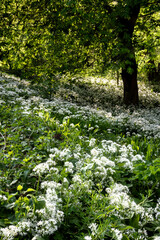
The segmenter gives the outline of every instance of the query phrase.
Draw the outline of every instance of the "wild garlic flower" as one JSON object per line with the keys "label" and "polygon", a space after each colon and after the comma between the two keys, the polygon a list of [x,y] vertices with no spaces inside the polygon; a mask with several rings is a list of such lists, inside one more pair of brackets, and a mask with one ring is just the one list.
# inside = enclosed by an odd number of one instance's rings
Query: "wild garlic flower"
{"label": "wild garlic flower", "polygon": [[15,237],[19,234],[20,230],[17,226],[11,225],[8,227],[4,228],[0,228],[0,236],[4,237],[3,238],[3,240],[11,240],[15,238],[13,237]]}
{"label": "wild garlic flower", "polygon": [[74,165],[70,162],[65,162],[64,167],[65,167],[65,171],[69,173],[73,173],[74,169]]}
{"label": "wild garlic flower", "polygon": [[37,235],[37,234],[30,240],[36,240],[40,239],[40,235]]}
{"label": "wild garlic flower", "polygon": [[54,181],[45,181],[41,183],[41,187],[42,189],[46,188],[53,189],[60,189],[61,185],[61,184]]}
{"label": "wild garlic flower", "polygon": [[132,170],[133,169],[133,165],[131,161],[125,157],[120,156],[117,161],[119,163],[123,163],[124,165],[123,166],[124,168],[128,168]]}
{"label": "wild garlic flower", "polygon": [[66,148],[63,149],[63,150],[59,152],[59,156],[61,161],[67,160],[71,157],[71,153],[70,149]]}
{"label": "wild garlic flower", "polygon": [[98,226],[96,223],[93,223],[89,225],[90,231],[91,229],[91,233],[94,237],[95,236],[97,232]]}
{"label": "wild garlic flower", "polygon": [[1,195],[0,193],[0,201],[7,201],[7,197],[5,195]]}
{"label": "wild garlic flower", "polygon": [[109,195],[110,203],[110,204],[118,206],[123,208],[124,209],[129,209],[129,211],[137,213],[144,213],[144,208],[139,205],[138,205],[131,199],[129,195],[128,196],[129,191],[128,187],[121,184],[119,184],[115,183],[110,190],[108,187],[106,190]]}
{"label": "wild garlic flower", "polygon": [[41,163],[36,166],[33,170],[37,175],[39,175],[49,172],[49,165],[45,162],[46,163]]}
{"label": "wild garlic flower", "polygon": [[52,154],[53,155],[48,155],[52,158],[56,157],[54,156],[60,153],[60,150],[57,148],[51,148],[50,151]]}
{"label": "wild garlic flower", "polygon": [[61,205],[61,200],[58,196],[55,189],[59,188],[62,185],[57,183],[52,181],[53,182],[46,181],[41,184],[41,188],[46,188],[46,193],[42,197],[41,194],[37,200],[37,202],[44,202],[44,207],[43,205],[41,209],[36,209],[36,211],[28,214],[27,217],[28,219],[24,220],[21,222],[19,222],[17,226],[11,225],[9,227],[3,228],[0,229],[0,233],[4,240],[11,240],[19,234],[22,235],[26,235],[28,231],[37,236],[41,236],[50,235],[54,233],[58,228],[58,225],[62,220],[63,222],[64,214],[59,208]]}
{"label": "wild garlic flower", "polygon": [[72,179],[73,182],[81,184],[82,183],[82,179],[81,179],[80,175],[75,174]]}
{"label": "wild garlic flower", "polygon": [[94,147],[91,151],[91,155],[95,157],[99,155],[99,151],[95,148]]}
{"label": "wild garlic flower", "polygon": [[160,236],[154,236],[154,240],[160,240]]}
{"label": "wild garlic flower", "polygon": [[89,236],[85,236],[84,239],[85,240],[91,240],[93,239]]}
{"label": "wild garlic flower", "polygon": [[114,236],[116,239],[117,240],[121,240],[123,237],[122,232],[120,230],[113,228],[112,227],[112,231],[114,235]]}
{"label": "wild garlic flower", "polygon": [[95,138],[91,138],[89,142],[89,146],[92,147],[95,145],[96,141],[96,139]]}
{"label": "wild garlic flower", "polygon": [[110,167],[115,167],[115,163],[107,158],[103,156],[102,155],[101,160],[102,164],[105,165],[109,166]]}
{"label": "wild garlic flower", "polygon": [[32,226],[33,225],[31,221],[27,220],[24,220],[20,222],[19,221],[18,226],[21,236],[22,235],[25,233],[25,235],[28,230],[29,232]]}

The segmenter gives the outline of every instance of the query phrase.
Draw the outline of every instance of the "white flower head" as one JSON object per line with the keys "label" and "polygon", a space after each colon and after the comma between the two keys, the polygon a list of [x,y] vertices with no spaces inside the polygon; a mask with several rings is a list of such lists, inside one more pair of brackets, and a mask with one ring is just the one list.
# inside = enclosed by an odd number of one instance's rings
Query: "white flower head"
{"label": "white flower head", "polygon": [[91,240],[93,239],[89,236],[85,236],[84,239],[85,240]]}
{"label": "white flower head", "polygon": [[41,163],[37,165],[33,170],[36,174],[40,175],[49,171],[49,165],[46,163]]}
{"label": "white flower head", "polygon": [[95,236],[97,232],[98,225],[95,223],[91,223],[93,224],[90,224],[89,228],[90,228],[93,236]]}
{"label": "white flower head", "polygon": [[103,163],[103,164],[111,167],[115,167],[115,163],[104,156],[103,157],[102,155],[101,160]]}
{"label": "white flower head", "polygon": [[4,240],[8,240],[9,239],[10,240],[15,239],[13,238],[17,236],[19,232],[19,228],[17,226],[11,225],[8,227],[4,228],[0,228],[0,231],[1,237],[2,235]]}
{"label": "white flower head", "polygon": [[155,235],[154,240],[160,240],[160,236],[156,236]]}
{"label": "white flower head", "polygon": [[95,157],[98,156],[99,153],[97,149],[93,148],[91,151],[91,155]]}
{"label": "white flower head", "polygon": [[65,162],[64,167],[65,165],[65,171],[71,173],[73,173],[74,165],[70,162]]}
{"label": "white flower head", "polygon": [[116,238],[116,240],[121,240],[123,237],[122,233],[120,233],[122,232],[117,229],[113,228],[112,229],[112,230]]}
{"label": "white flower head", "polygon": [[93,147],[95,145],[96,141],[96,139],[95,138],[91,138],[89,142],[89,146]]}

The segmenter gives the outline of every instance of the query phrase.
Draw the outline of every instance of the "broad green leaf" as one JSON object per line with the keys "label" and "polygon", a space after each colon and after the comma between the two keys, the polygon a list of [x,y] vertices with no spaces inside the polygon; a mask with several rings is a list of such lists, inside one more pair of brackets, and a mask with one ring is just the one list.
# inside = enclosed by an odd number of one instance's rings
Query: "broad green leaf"
{"label": "broad green leaf", "polygon": [[130,225],[134,227],[134,228],[138,228],[139,226],[139,218],[140,218],[139,214],[134,214],[134,215],[130,221]]}

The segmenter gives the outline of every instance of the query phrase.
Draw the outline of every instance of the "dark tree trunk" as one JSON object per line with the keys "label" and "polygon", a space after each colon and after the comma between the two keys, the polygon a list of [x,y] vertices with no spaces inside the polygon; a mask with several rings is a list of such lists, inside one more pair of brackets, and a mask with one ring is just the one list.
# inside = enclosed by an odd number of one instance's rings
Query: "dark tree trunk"
{"label": "dark tree trunk", "polygon": [[158,63],[158,68],[157,77],[157,81],[159,81],[160,83],[160,63]]}
{"label": "dark tree trunk", "polygon": [[157,80],[157,71],[156,66],[154,60],[152,60],[150,59],[148,63],[149,67],[147,75],[148,75],[148,81],[153,82]]}
{"label": "dark tree trunk", "polygon": [[139,100],[138,93],[137,75],[137,65],[135,59],[134,61],[132,60],[133,61],[132,64],[131,72],[129,72],[129,68],[130,69],[126,64],[124,68],[122,68],[122,75],[124,94],[124,102],[126,105],[135,104],[133,105],[138,105]]}
{"label": "dark tree trunk", "polygon": [[118,34],[121,45],[124,52],[124,54],[121,54],[122,68],[122,77],[124,88],[124,102],[127,106],[128,105],[132,104],[137,105],[139,101],[138,93],[137,74],[137,66],[135,56],[135,51],[133,45],[132,38],[133,40],[133,33],[136,22],[140,9],[140,4],[135,4],[128,6],[130,10],[129,13],[129,18],[127,19],[121,16],[120,15],[118,19],[122,26]]}

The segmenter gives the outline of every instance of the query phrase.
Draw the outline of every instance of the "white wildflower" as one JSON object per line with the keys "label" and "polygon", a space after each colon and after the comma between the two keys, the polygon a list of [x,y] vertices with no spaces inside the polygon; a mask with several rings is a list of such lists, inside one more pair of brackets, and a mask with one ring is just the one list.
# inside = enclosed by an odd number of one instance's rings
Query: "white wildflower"
{"label": "white wildflower", "polygon": [[38,240],[40,237],[41,236],[36,234],[32,239],[33,240]]}
{"label": "white wildflower", "polygon": [[74,165],[70,162],[65,162],[64,167],[65,165],[65,171],[71,173],[73,173],[74,167]]}
{"label": "white wildflower", "polygon": [[60,153],[60,152],[58,148],[54,148],[50,149],[50,152],[52,153],[51,158],[56,157],[54,156]]}
{"label": "white wildflower", "polygon": [[40,175],[45,173],[49,171],[49,165],[46,163],[41,163],[37,165],[33,170],[36,174]]}
{"label": "white wildflower", "polygon": [[58,168],[54,167],[51,167],[50,169],[50,173],[53,174],[58,174],[59,172]]}
{"label": "white wildflower", "polygon": [[0,228],[0,232],[2,237],[3,235],[3,239],[6,240],[11,240],[15,238],[13,237],[16,237],[19,233],[19,228],[17,226],[11,225],[8,227],[4,228]]}
{"label": "white wildflower", "polygon": [[92,147],[95,145],[96,141],[96,139],[95,138],[91,138],[89,142],[89,146]]}
{"label": "white wildflower", "polygon": [[107,146],[109,152],[113,153],[117,152],[117,147],[115,143],[113,143],[109,146],[108,144],[108,148]]}
{"label": "white wildflower", "polygon": [[154,240],[160,240],[160,236],[154,236]]}
{"label": "white wildflower", "polygon": [[59,155],[60,153],[60,157],[61,161],[63,161],[68,159],[72,156],[71,155],[70,149],[66,148],[64,149],[61,151],[60,151]]}
{"label": "white wildflower", "polygon": [[89,236],[85,236],[84,239],[85,240],[91,240],[93,239]]}
{"label": "white wildflower", "polygon": [[138,154],[132,157],[132,161],[143,161],[144,163],[143,156],[139,154]]}
{"label": "white wildflower", "polygon": [[113,228],[112,229],[112,230],[116,238],[116,240],[121,240],[123,237],[122,232],[120,230]]}
{"label": "white wildflower", "polygon": [[130,160],[122,156],[118,159],[119,164],[120,163],[124,163],[123,167],[124,165],[124,168],[128,168],[132,170],[133,169],[133,165],[130,161]]}
{"label": "white wildflower", "polygon": [[102,155],[101,160],[103,163],[104,164],[111,167],[115,167],[115,163],[107,158],[103,156]]}
{"label": "white wildflower", "polygon": [[90,228],[92,235],[95,236],[97,232],[98,225],[95,223],[91,223],[93,224],[90,224],[89,228]]}
{"label": "white wildflower", "polygon": [[56,164],[55,160],[54,162],[51,158],[49,158],[46,163],[50,166],[55,166]]}
{"label": "white wildflower", "polygon": [[5,195],[1,195],[0,193],[0,201],[7,201],[7,197]]}
{"label": "white wildflower", "polygon": [[96,155],[97,157],[99,153],[97,149],[93,148],[91,151],[91,155],[96,157]]}
{"label": "white wildflower", "polygon": [[23,221],[18,223],[18,227],[19,227],[20,234],[23,234],[25,230],[27,232],[28,230],[29,232],[32,226],[33,225],[31,221],[27,220],[25,220]]}
{"label": "white wildflower", "polygon": [[81,180],[80,176],[75,174],[73,178],[72,179],[73,182],[81,184],[82,182],[82,178]]}

